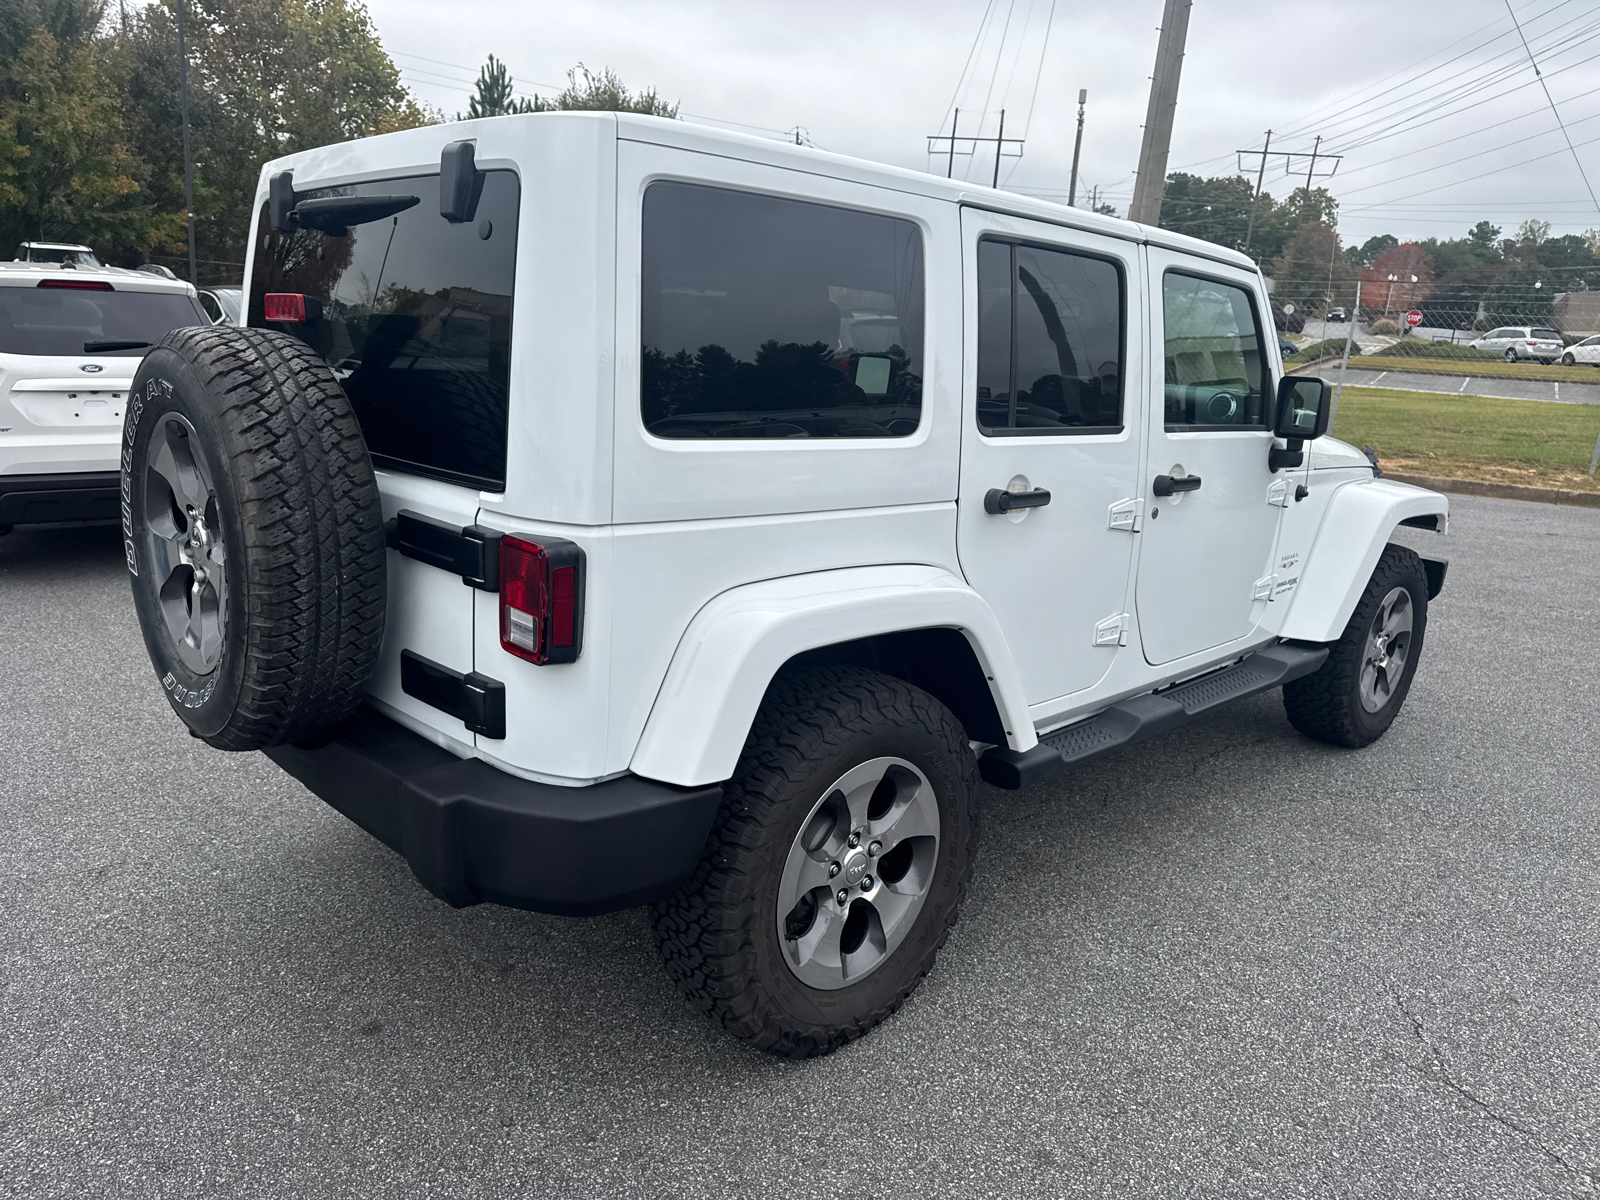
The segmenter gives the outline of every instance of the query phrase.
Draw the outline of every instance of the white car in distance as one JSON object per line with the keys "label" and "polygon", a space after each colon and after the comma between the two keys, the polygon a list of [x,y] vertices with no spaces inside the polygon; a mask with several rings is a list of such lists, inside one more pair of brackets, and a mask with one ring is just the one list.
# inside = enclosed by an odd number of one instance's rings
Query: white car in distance
{"label": "white car in distance", "polygon": [[1473,348],[1501,353],[1509,363],[1525,359],[1532,359],[1548,363],[1556,361],[1563,354],[1564,340],[1559,331],[1548,327],[1530,327],[1519,326],[1496,328],[1467,344]]}
{"label": "white car in distance", "polygon": [[117,268],[72,266],[47,262],[0,262],[0,534],[16,525],[116,519],[119,511],[118,446],[127,391],[146,349],[177,326],[210,324],[189,283]]}
{"label": "white car in distance", "polygon": [[1600,335],[1583,340],[1566,348],[1559,361],[1562,365],[1571,366],[1582,364],[1600,367]]}

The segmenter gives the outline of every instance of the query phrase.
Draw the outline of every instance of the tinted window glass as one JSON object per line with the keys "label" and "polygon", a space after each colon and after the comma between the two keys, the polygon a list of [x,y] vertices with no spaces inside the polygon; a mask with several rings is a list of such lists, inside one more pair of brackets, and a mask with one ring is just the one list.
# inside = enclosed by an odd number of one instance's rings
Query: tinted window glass
{"label": "tinted window glass", "polygon": [[1542,340],[1563,341],[1562,336],[1557,330],[1545,328],[1536,328],[1531,330],[1531,336],[1535,339]]}
{"label": "tinted window glass", "polygon": [[327,359],[350,397],[373,456],[380,464],[497,491],[504,486],[512,311],[519,185],[512,171],[488,171],[474,221],[455,225],[438,214],[438,175],[403,178],[301,194],[301,199],[340,195],[417,195],[419,203],[394,216],[351,227],[342,237],[305,229],[286,236],[273,232],[263,206],[249,299],[248,325],[264,327],[263,295],[270,292],[302,293],[321,302],[322,318],[301,324],[271,323],[296,333]]}
{"label": "tinted window glass", "polygon": [[[209,319],[186,294],[123,291],[97,291],[29,286],[25,287],[0,287],[0,353],[39,355],[84,356],[86,341],[157,341],[173,328],[209,324]],[[138,357],[146,352],[142,347],[118,351],[95,351],[94,356]]]}
{"label": "tinted window glass", "polygon": [[979,246],[978,420],[989,433],[1061,433],[1114,430],[1121,427],[1122,329],[1122,285],[1119,269],[1109,261],[1068,252],[984,240]]}
{"label": "tinted window glass", "polygon": [[1204,278],[1169,271],[1163,278],[1165,349],[1165,424],[1168,429],[1226,429],[1261,426],[1267,422],[1264,383],[1269,377],[1260,327],[1250,293],[1243,288]]}
{"label": "tinted window glass", "polygon": [[672,438],[891,437],[911,435],[919,424],[923,362],[923,261],[920,229],[910,221],[809,203],[677,183],[655,183],[645,193],[643,218],[641,406],[645,426],[655,436]]}

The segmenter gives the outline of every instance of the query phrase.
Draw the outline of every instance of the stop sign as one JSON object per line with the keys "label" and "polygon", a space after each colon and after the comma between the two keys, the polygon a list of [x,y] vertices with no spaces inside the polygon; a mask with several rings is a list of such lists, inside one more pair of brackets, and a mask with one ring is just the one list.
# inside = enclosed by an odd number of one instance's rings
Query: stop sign
{"label": "stop sign", "polygon": [[1413,309],[1406,314],[1405,319],[1408,326],[1415,327],[1420,325],[1423,319],[1422,311]]}

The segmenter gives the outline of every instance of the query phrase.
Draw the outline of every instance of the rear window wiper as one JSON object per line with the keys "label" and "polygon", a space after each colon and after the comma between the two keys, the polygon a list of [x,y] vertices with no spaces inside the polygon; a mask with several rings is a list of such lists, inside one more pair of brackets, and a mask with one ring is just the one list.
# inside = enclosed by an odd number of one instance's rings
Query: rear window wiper
{"label": "rear window wiper", "polygon": [[149,348],[154,343],[144,340],[98,340],[85,342],[83,353],[88,354],[97,354],[125,350]]}
{"label": "rear window wiper", "polygon": [[421,199],[413,195],[375,195],[371,196],[341,196],[299,201],[292,210],[291,221],[304,228],[316,229],[329,236],[345,236],[349,227],[388,217],[417,205]]}

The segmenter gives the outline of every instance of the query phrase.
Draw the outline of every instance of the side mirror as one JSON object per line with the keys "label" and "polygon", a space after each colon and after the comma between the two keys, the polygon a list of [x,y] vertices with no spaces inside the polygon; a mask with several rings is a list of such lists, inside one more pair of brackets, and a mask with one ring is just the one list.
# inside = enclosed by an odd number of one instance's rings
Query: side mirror
{"label": "side mirror", "polygon": [[1269,467],[1274,473],[1281,469],[1300,466],[1303,461],[1303,441],[1322,437],[1327,431],[1332,409],[1332,385],[1321,378],[1291,375],[1281,378],[1278,389],[1273,434],[1288,441],[1287,448],[1274,447],[1269,453]]}

